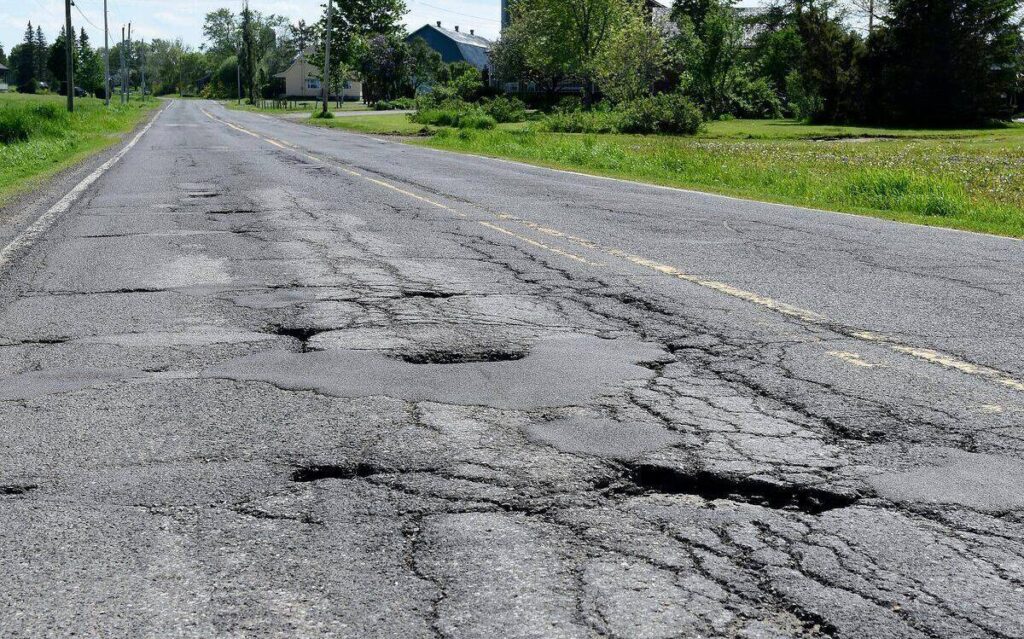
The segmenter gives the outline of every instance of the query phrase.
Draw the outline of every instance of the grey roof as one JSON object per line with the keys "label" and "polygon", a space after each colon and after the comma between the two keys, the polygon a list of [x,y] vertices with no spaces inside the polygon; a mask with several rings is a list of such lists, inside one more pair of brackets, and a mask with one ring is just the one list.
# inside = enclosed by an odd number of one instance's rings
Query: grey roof
{"label": "grey roof", "polygon": [[453,41],[466,61],[481,70],[489,66],[489,52],[493,45],[491,41],[483,37],[465,32],[452,30],[432,24],[427,24],[409,35],[406,40],[410,41],[423,31],[430,28]]}
{"label": "grey roof", "polygon": [[7,71],[8,69],[9,68],[2,64],[0,64],[0,71]]}

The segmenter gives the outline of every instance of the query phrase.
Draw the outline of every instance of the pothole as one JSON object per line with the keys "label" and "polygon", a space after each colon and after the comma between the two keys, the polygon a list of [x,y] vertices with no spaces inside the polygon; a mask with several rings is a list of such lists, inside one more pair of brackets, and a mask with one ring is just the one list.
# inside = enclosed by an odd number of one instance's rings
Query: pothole
{"label": "pothole", "polygon": [[207,211],[206,214],[211,215],[222,215],[245,214],[252,214],[256,212],[254,209],[244,208],[233,208],[231,209],[220,209]]}
{"label": "pothole", "polygon": [[279,325],[274,328],[273,333],[277,335],[283,336],[295,339],[300,342],[302,352],[310,352],[309,341],[314,337],[322,333],[328,332],[333,329],[326,329],[303,326],[289,326]]}
{"label": "pothole", "polygon": [[7,485],[0,485],[0,495],[11,496],[23,495],[35,490],[39,487],[33,484],[9,484]]}
{"label": "pothole", "polygon": [[403,298],[445,299],[446,299],[461,295],[458,293],[446,292],[427,290],[402,290],[401,294]]}
{"label": "pothole", "polygon": [[359,463],[346,465],[310,465],[297,468],[292,474],[291,478],[293,482],[303,483],[319,481],[329,479],[346,479],[363,478],[384,472],[379,468],[369,463]]}
{"label": "pothole", "polygon": [[483,348],[479,349],[455,350],[437,349],[398,353],[398,357],[403,361],[412,364],[463,364],[497,362],[509,362],[523,360],[529,353],[524,349],[502,348]]}
{"label": "pothole", "polygon": [[858,495],[842,493],[818,487],[783,484],[757,478],[732,476],[653,464],[628,464],[628,480],[644,491],[672,494],[694,495],[710,501],[721,499],[752,504],[774,509],[797,511],[813,515],[817,515],[830,510],[852,506],[859,501]]}
{"label": "pothole", "polygon": [[191,199],[198,199],[218,197],[220,194],[219,192],[211,191],[194,191],[186,194],[186,198]]}
{"label": "pothole", "polygon": [[[524,410],[552,407],[588,405],[597,396],[618,392],[623,382],[649,380],[657,374],[637,364],[665,358],[665,352],[657,345],[626,339],[609,340],[585,335],[558,335],[539,340],[530,347],[528,356],[512,348],[491,349],[486,355],[478,350],[404,351],[411,361],[462,364],[426,366],[412,363],[395,354],[355,349],[312,349],[307,352],[269,351],[231,360],[205,370],[201,377],[268,383],[286,391],[311,391],[330,396],[348,398],[378,396],[406,400]],[[284,334],[309,341],[311,333],[283,328]]]}

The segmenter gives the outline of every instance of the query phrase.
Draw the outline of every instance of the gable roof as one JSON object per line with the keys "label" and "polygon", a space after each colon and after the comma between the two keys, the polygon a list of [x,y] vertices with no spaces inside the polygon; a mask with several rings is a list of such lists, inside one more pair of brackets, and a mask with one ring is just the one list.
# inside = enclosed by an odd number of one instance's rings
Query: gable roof
{"label": "gable roof", "polygon": [[424,31],[431,30],[453,42],[458,49],[463,59],[479,69],[483,69],[489,65],[489,52],[493,45],[491,41],[475,34],[452,30],[433,24],[427,24],[407,36],[406,41],[411,42],[414,38],[419,37]]}
{"label": "gable roof", "polygon": [[10,70],[5,65],[1,64],[0,65],[0,71],[5,71]]}

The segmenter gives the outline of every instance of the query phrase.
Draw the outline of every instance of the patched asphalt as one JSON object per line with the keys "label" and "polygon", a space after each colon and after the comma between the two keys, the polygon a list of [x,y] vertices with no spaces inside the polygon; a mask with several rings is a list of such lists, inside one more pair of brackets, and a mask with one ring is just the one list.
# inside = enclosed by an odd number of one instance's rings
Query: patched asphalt
{"label": "patched asphalt", "polygon": [[[151,130],[31,247],[0,271],[0,580],[0,636],[205,637],[1024,637],[1024,339],[1024,243],[1011,240],[623,183],[437,151],[225,109],[211,102],[177,101],[166,105]],[[13,238],[67,185],[59,183],[10,212],[0,237]]]}

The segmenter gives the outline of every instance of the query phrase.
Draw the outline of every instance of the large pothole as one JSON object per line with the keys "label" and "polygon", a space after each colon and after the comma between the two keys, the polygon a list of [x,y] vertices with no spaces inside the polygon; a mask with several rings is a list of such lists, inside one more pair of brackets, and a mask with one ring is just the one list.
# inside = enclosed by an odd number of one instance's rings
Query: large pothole
{"label": "large pothole", "polygon": [[262,381],[287,390],[307,390],[338,397],[386,396],[411,401],[429,401],[461,405],[479,405],[518,410],[552,407],[587,405],[600,395],[613,392],[626,381],[650,379],[657,373],[639,364],[664,358],[666,353],[658,346],[629,339],[608,340],[583,335],[553,337],[540,340],[522,357],[508,357],[499,361],[432,362],[414,363],[376,351],[342,350],[315,351],[302,353],[274,351],[236,359],[203,372],[203,377],[247,381]]}

